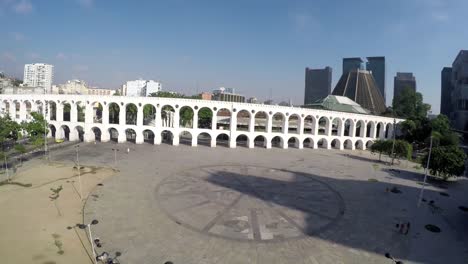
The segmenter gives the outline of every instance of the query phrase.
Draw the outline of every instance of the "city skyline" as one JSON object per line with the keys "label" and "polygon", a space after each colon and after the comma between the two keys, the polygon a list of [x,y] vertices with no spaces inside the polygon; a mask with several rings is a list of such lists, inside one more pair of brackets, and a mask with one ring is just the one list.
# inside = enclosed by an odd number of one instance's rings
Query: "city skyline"
{"label": "city skyline", "polygon": [[[431,105],[433,113],[438,113],[440,108],[440,69],[451,64],[453,58],[468,40],[468,36],[458,33],[463,32],[463,11],[468,5],[463,1],[428,1],[416,0],[385,3],[341,3],[313,4],[301,1],[291,3],[269,2],[269,12],[263,12],[265,4],[243,2],[219,4],[215,2],[197,3],[141,3],[135,6],[119,0],[111,3],[95,1],[66,1],[62,3],[51,3],[12,0],[0,2],[0,20],[11,25],[4,33],[4,40],[0,45],[0,70],[20,78],[25,63],[42,62],[55,65],[55,85],[71,79],[82,79],[94,86],[106,88],[117,88],[127,80],[142,78],[161,80],[165,89],[190,94],[222,86],[236,87],[239,93],[269,100],[270,89],[276,102],[292,100],[295,105],[303,102],[304,67],[321,68],[328,65],[335,70],[332,87],[334,87],[341,74],[341,58],[361,55],[386,57],[387,76],[393,76],[398,72],[413,72],[418,78],[418,89],[424,96],[424,100]],[[393,80],[386,78],[387,95],[393,95]],[[132,21],[131,16],[119,15],[138,12],[141,19]],[[353,11],[359,10],[369,15],[355,17]],[[39,20],[40,31],[29,26]],[[387,96],[387,105],[391,104],[392,96]],[[356,41],[369,38],[373,41]],[[342,27],[343,23],[347,23],[347,29]],[[66,21],[63,25],[56,21]]]}

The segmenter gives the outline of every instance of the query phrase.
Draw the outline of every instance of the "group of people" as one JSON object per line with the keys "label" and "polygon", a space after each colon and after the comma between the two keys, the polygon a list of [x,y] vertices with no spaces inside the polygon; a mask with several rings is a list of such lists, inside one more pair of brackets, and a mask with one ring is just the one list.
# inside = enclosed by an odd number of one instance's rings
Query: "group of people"
{"label": "group of people", "polygon": [[410,222],[399,222],[401,223],[397,223],[395,227],[396,227],[397,232],[399,232],[401,234],[407,235],[409,233],[410,227]]}

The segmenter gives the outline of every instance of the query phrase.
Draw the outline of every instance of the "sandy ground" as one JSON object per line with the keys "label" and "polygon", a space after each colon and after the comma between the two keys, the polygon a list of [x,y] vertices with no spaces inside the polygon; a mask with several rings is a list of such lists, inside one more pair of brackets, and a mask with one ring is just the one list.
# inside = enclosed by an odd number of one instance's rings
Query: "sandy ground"
{"label": "sandy ground", "polygon": [[[84,231],[75,227],[77,223],[82,223],[83,219],[82,211],[84,202],[80,197],[78,170],[73,168],[74,163],[54,163],[46,164],[39,160],[33,160],[20,169],[11,182],[15,183],[0,186],[0,263],[10,264],[35,263],[42,264],[65,263],[92,263],[92,253],[88,239]],[[83,196],[86,197],[93,188],[100,188],[96,185],[106,178],[114,174],[113,170],[108,168],[84,166],[81,171],[81,177]],[[59,193],[59,197],[54,201],[49,197],[53,195],[51,188],[58,189],[61,185],[63,189]]]}

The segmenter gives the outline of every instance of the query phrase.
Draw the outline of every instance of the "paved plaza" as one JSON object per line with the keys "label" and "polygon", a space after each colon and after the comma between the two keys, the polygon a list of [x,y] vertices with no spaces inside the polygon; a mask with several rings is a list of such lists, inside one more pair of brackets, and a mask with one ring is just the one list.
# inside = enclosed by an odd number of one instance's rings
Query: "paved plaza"
{"label": "paved plaza", "polygon": [[[326,150],[238,149],[162,145],[158,146],[126,144],[99,143],[80,145],[80,159],[83,164],[107,166],[115,166],[119,171],[116,175],[103,181],[103,186],[96,186],[86,203],[84,211],[84,221],[100,220],[93,230],[103,243],[103,249],[110,253],[121,251],[121,263],[163,263],[168,260],[177,263],[392,263],[383,256],[387,252],[406,263],[467,263],[468,214],[457,207],[467,205],[468,184],[465,179],[449,185],[433,182],[426,188],[425,199],[420,208],[416,208],[422,174],[409,172],[415,164],[403,162],[397,172],[377,161],[378,157],[366,151],[359,152]],[[52,153],[52,159],[64,161],[75,159],[74,148]],[[394,226],[402,222],[411,222],[411,228],[407,236],[398,232]],[[441,233],[431,233],[423,227],[431,223],[441,229]],[[113,148],[118,148],[115,165]]]}

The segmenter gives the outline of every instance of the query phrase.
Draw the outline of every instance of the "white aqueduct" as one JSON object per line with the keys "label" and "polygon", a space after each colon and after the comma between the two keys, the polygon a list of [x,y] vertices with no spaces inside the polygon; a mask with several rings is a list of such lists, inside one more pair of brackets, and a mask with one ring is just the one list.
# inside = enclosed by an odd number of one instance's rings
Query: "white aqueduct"
{"label": "white aqueduct", "polygon": [[255,104],[200,100],[150,97],[99,96],[83,95],[0,95],[0,113],[20,122],[30,120],[32,112],[44,113],[49,124],[49,137],[66,140],[91,142],[98,141],[106,142],[112,140],[120,143],[130,141],[140,144],[146,142],[155,144],[168,143],[173,145],[186,144],[193,146],[204,144],[212,147],[222,145],[234,148],[241,145],[250,148],[258,147],[305,148],[367,149],[375,139],[392,138],[394,119],[386,117],[302,108]]}

